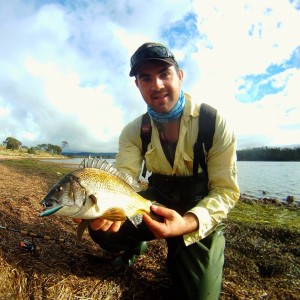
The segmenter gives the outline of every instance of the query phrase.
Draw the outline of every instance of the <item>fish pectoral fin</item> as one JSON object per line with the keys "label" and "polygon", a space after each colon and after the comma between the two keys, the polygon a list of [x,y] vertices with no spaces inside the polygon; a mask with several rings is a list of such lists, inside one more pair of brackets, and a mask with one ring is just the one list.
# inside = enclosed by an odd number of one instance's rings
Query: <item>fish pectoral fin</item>
{"label": "fish pectoral fin", "polygon": [[127,219],[125,213],[123,209],[119,208],[111,208],[107,210],[101,217],[108,220],[113,221],[125,221]]}
{"label": "fish pectoral fin", "polygon": [[79,225],[77,227],[77,239],[78,241],[81,240],[83,234],[89,223],[89,221],[85,219],[83,219]]}
{"label": "fish pectoral fin", "polygon": [[90,194],[92,195],[89,195],[89,197],[92,201],[92,202],[95,207],[96,212],[99,212],[99,208],[97,204],[97,198],[94,194]]}

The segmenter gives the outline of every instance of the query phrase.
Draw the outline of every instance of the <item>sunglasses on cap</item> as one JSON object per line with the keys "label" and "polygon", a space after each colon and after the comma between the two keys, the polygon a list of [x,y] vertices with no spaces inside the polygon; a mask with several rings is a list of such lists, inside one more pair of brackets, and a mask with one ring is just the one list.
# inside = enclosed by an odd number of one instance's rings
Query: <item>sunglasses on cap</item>
{"label": "sunglasses on cap", "polygon": [[131,67],[130,76],[134,76],[136,72],[138,67],[144,62],[148,60],[154,59],[164,61],[178,66],[178,64],[174,56],[165,46],[157,44],[153,44],[153,46],[151,45],[142,49],[144,45],[139,48],[133,55],[131,58],[130,63]]}

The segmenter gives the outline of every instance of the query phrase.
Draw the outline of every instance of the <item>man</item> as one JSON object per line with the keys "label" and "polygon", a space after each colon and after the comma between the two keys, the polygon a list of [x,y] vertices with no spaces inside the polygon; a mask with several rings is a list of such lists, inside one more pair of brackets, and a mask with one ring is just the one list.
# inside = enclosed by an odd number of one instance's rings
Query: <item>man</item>
{"label": "man", "polygon": [[[182,92],[181,87],[184,75],[173,55],[164,45],[156,43],[147,43],[140,46],[131,58],[131,67],[130,76],[135,76],[135,83],[147,105],[148,113],[151,119],[152,133],[145,157],[146,168],[152,173],[149,179],[149,187],[142,195],[165,206],[151,206],[153,213],[162,217],[161,222],[153,219],[146,213],[143,217],[143,223],[136,229],[128,220],[124,223],[98,219],[92,221],[89,229],[92,239],[105,249],[113,251],[126,251],[113,262],[117,264],[131,265],[139,254],[146,250],[146,240],[165,238],[168,246],[168,269],[172,278],[174,295],[179,299],[218,299],[220,294],[224,257],[224,238],[222,221],[239,198],[239,190],[236,175],[236,137],[227,127],[223,118],[217,112],[212,146],[207,155],[207,172],[199,167],[197,177],[193,176],[194,145],[197,139],[198,131],[199,105],[194,102],[189,95]],[[115,166],[120,170],[138,179],[140,175],[143,161],[141,133],[142,115],[125,127],[120,135],[119,148]]]}

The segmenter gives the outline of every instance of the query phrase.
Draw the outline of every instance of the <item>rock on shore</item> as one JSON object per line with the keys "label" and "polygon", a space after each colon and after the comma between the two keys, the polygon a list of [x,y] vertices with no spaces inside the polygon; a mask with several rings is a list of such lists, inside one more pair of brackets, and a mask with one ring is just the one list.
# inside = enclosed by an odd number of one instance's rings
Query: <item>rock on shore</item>
{"label": "rock on shore", "polygon": [[252,205],[257,204],[263,205],[267,205],[282,206],[290,208],[299,208],[300,206],[300,202],[296,202],[293,196],[288,195],[285,201],[275,198],[266,198],[268,197],[259,198],[253,197],[245,194],[241,194],[240,197],[239,201],[242,201]]}

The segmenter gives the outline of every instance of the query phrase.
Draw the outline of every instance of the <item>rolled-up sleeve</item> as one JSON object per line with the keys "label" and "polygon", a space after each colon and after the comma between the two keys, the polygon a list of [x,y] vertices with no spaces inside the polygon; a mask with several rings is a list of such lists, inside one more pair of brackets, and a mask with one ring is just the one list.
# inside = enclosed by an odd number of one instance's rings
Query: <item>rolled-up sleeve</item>
{"label": "rolled-up sleeve", "polygon": [[209,183],[208,181],[209,194],[203,199],[193,208],[189,212],[194,214],[197,216],[199,223],[199,229],[196,231],[184,236],[185,245],[189,245],[208,236],[216,227],[221,221],[227,217],[228,213],[234,206],[238,200],[240,193],[237,180],[236,153],[236,138],[232,130],[227,127],[224,119],[223,119],[217,114],[215,135],[214,136],[213,145],[208,154],[207,161],[208,173]]}

